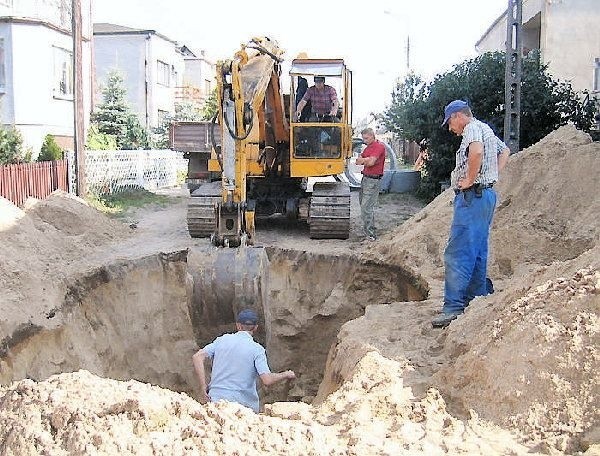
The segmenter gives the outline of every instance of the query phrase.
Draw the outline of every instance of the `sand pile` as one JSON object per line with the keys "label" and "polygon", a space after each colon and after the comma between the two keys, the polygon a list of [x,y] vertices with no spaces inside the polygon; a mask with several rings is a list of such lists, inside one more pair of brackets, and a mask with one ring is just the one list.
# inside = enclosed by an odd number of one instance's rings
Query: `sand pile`
{"label": "sand pile", "polygon": [[222,402],[203,406],[186,396],[134,381],[122,382],[97,377],[85,371],[54,376],[39,384],[29,380],[18,381],[5,391],[0,412],[0,453],[9,455],[68,454],[196,454],[219,455],[285,454],[290,455],[353,455],[394,454],[435,455],[448,453],[498,455],[511,454],[530,454],[507,432],[481,421],[475,416],[463,423],[446,413],[444,402],[434,389],[422,400],[416,400],[402,384],[400,365],[371,352],[357,365],[349,382],[317,409],[306,404],[281,403],[272,405],[265,415],[257,415],[242,406]]}
{"label": "sand pile", "polygon": [[[535,145],[512,157],[498,185],[499,204],[492,232],[490,276],[495,280],[497,293],[475,300],[460,319],[451,325],[443,339],[430,343],[440,345],[446,360],[430,382],[439,387],[453,413],[463,416],[472,408],[482,417],[522,431],[524,440],[547,450],[571,452],[586,449],[591,443],[600,441],[597,431],[600,421],[600,386],[597,373],[600,369],[600,328],[598,318],[600,311],[600,200],[596,194],[600,186],[600,143],[591,143],[589,136],[567,125],[552,133]],[[454,195],[449,190],[387,238],[370,255],[382,260],[404,264],[428,279],[432,289],[431,300],[438,311],[443,297],[443,251],[447,239],[452,213],[451,201]],[[378,348],[383,352],[391,350],[382,343]]]}
{"label": "sand pile", "polygon": [[[447,191],[403,225],[370,247],[364,257],[410,269],[430,284],[430,300],[411,303],[369,303],[364,316],[344,325],[328,362],[328,389],[316,405],[285,403],[268,406],[265,415],[256,415],[234,404],[200,405],[189,397],[136,382],[122,382],[98,378],[86,372],[59,375],[42,382],[20,381],[0,393],[0,453],[13,454],[122,453],[189,454],[469,454],[600,453],[599,423],[600,319],[600,199],[595,195],[600,187],[600,144],[591,142],[588,136],[569,126],[556,130],[534,146],[512,157],[497,187],[499,197],[492,237],[490,276],[495,280],[496,294],[474,300],[465,313],[446,330],[431,329],[430,319],[441,306],[444,269],[442,258],[452,215],[452,191]],[[0,281],[8,293],[23,294],[15,302],[44,297],[43,285],[36,275],[50,274],[54,260],[66,265],[69,257],[85,254],[76,245],[99,247],[105,238],[127,236],[127,230],[86,213],[78,216],[78,224],[98,223],[89,231],[30,207],[23,213],[11,210],[16,223],[0,233],[0,241],[7,246],[8,259],[0,258]],[[62,196],[59,211],[72,204]]]}
{"label": "sand pile", "polygon": [[[25,320],[42,326],[47,322],[44,313],[52,303],[60,302],[65,293],[61,291],[64,278],[74,273],[86,260],[103,246],[128,236],[131,231],[126,225],[110,219],[79,198],[60,191],[42,201],[29,198],[22,211],[6,200],[0,197],[0,243],[2,250],[0,257],[0,281],[2,313],[0,320],[0,336],[4,337],[10,334],[18,323]],[[23,318],[23,313],[29,314],[27,318]]]}

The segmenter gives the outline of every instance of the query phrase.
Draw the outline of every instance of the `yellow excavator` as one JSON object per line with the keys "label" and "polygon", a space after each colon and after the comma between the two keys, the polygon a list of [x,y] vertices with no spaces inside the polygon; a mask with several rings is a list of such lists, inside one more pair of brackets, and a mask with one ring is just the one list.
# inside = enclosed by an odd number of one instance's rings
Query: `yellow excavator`
{"label": "yellow excavator", "polygon": [[[308,179],[342,174],[352,150],[351,105],[352,74],[342,59],[320,59],[298,58],[292,60],[289,69],[289,93],[284,93],[281,76],[284,52],[274,40],[262,37],[252,39],[238,50],[232,59],[217,63],[218,112],[209,128],[212,149],[211,158],[207,160],[207,170],[213,181],[202,184],[190,194],[187,217],[188,231],[192,237],[211,237],[213,245],[234,247],[253,244],[255,240],[255,218],[278,215],[309,224],[311,238],[348,238],[350,222],[350,185],[340,179]],[[296,109],[308,78],[323,77],[336,91],[339,106],[337,115],[297,118]]]}

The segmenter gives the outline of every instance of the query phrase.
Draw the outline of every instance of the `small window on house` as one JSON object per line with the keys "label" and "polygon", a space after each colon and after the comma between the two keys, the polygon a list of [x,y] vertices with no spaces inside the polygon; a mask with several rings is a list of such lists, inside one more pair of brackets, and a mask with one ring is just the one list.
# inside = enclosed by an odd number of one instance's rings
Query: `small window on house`
{"label": "small window on house", "polygon": [[209,80],[205,80],[205,95],[208,96],[211,92],[211,81]]}
{"label": "small window on house", "polygon": [[11,7],[13,6],[13,0],[0,0],[0,6],[4,6]]}
{"label": "small window on house", "polygon": [[6,87],[5,66],[5,60],[4,39],[0,37],[0,91],[4,91]]}
{"label": "small window on house", "polygon": [[168,64],[164,62],[159,60],[157,63],[157,83],[161,85],[170,86],[170,68]]}
{"label": "small window on house", "polygon": [[53,95],[56,97],[72,97],[73,93],[73,70],[72,53],[66,49],[54,47],[54,84]]}
{"label": "small window on house", "polygon": [[594,75],[593,90],[597,92],[600,91],[600,58],[596,58],[595,61]]}

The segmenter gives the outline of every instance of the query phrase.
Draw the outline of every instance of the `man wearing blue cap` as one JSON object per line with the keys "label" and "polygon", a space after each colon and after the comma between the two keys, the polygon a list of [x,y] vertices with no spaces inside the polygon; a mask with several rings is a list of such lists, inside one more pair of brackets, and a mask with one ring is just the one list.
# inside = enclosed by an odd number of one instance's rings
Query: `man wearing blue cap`
{"label": "man wearing blue cap", "polygon": [[[252,338],[258,327],[258,316],[253,309],[243,309],[236,318],[236,333],[225,334],[217,338],[194,354],[192,359],[195,371],[199,380],[202,402],[215,402],[221,400],[236,402],[249,408],[258,413],[259,409],[259,400],[256,381],[259,377],[265,387],[281,381],[295,378],[294,372],[290,370],[279,373],[272,373],[268,365],[265,349]],[[212,359],[211,380],[207,390],[204,363],[205,358]]]}
{"label": "man wearing blue cap", "polygon": [[487,279],[488,238],[496,203],[496,194],[492,187],[498,179],[499,172],[505,165],[509,156],[509,149],[494,133],[488,125],[474,118],[470,108],[466,102],[461,100],[454,100],[445,107],[443,126],[447,124],[450,131],[463,138],[456,155],[456,164],[451,176],[451,185],[455,193],[453,218],[448,243],[444,252],[445,272],[444,302],[441,314],[432,320],[433,327],[446,327],[464,311],[474,297],[488,294]]}

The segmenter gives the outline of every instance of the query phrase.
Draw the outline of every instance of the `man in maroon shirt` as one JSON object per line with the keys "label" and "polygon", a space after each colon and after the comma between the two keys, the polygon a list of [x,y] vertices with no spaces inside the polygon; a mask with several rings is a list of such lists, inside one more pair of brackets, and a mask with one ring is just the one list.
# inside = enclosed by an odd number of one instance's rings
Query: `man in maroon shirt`
{"label": "man in maroon shirt", "polygon": [[363,173],[359,198],[361,209],[361,213],[366,239],[373,241],[376,239],[376,233],[374,219],[374,209],[378,202],[378,198],[380,189],[380,180],[383,175],[386,152],[384,144],[379,141],[375,138],[375,134],[372,128],[367,128],[361,131],[362,140],[367,146],[361,154],[356,160],[356,165],[364,165]]}
{"label": "man in maroon shirt", "polygon": [[296,110],[296,114],[299,120],[303,109],[310,100],[312,108],[312,111],[310,121],[317,121],[319,117],[328,116],[336,117],[339,105],[339,103],[335,89],[331,86],[325,84],[325,78],[321,76],[315,76],[314,79],[315,85],[307,89],[302,99],[298,104]]}

